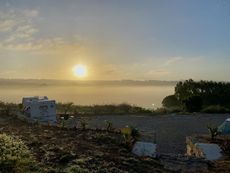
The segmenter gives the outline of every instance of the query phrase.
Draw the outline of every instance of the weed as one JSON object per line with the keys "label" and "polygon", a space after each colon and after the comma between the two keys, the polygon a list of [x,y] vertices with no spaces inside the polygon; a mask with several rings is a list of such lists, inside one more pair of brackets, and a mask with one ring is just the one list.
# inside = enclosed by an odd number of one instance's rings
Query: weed
{"label": "weed", "polygon": [[87,123],[86,119],[82,118],[80,121],[80,125],[82,130],[85,130],[87,125],[89,124]]}
{"label": "weed", "polygon": [[207,127],[209,131],[211,138],[212,142],[216,136],[220,134],[218,131],[218,127],[210,125],[207,126]]}
{"label": "weed", "polygon": [[116,129],[113,127],[113,123],[107,120],[105,120],[106,128],[107,131],[110,132],[114,131]]}
{"label": "weed", "polygon": [[125,146],[130,149],[132,148],[133,144],[137,141],[140,136],[139,130],[137,128],[126,126],[126,127],[121,129],[121,132],[123,136]]}

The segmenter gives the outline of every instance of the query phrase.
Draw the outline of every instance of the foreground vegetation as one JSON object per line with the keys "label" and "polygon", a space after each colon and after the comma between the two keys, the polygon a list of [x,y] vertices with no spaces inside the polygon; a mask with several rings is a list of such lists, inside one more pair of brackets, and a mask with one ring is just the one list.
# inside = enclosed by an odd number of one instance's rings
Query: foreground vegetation
{"label": "foreground vegetation", "polygon": [[137,131],[126,128],[123,133],[117,132],[107,122],[107,128],[104,130],[100,129],[94,130],[80,127],[72,128],[59,127],[39,124],[40,123],[31,124],[10,116],[0,116],[0,151],[7,154],[0,156],[0,172],[5,173],[13,172],[14,173],[54,173],[126,173],[130,172],[134,173],[145,172],[173,172],[164,168],[164,166],[157,160],[150,158],[140,158],[136,157],[130,153],[129,145],[134,141],[137,136]]}
{"label": "foreground vegetation", "polygon": [[[4,173],[87,173],[130,173],[177,172],[229,172],[229,159],[218,162],[211,163],[206,161],[192,158],[181,159],[177,157],[169,155],[165,157],[160,157],[156,159],[145,157],[138,157],[133,155],[130,151],[135,141],[139,139],[140,134],[137,128],[127,127],[120,129],[115,129],[112,123],[108,121],[104,121],[104,126],[99,129],[89,129],[87,123],[79,124],[72,128],[58,124],[58,126],[51,126],[38,123],[40,122],[28,123],[23,120],[18,119],[16,115],[6,116],[0,113],[0,150],[2,155],[0,155],[0,172]],[[229,157],[229,141],[224,146],[224,151]],[[216,143],[219,137],[215,137]]]}

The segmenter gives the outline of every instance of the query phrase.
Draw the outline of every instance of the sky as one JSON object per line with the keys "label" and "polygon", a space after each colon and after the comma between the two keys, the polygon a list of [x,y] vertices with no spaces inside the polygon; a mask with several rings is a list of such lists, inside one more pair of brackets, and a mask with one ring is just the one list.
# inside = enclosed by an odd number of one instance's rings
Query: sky
{"label": "sky", "polygon": [[25,0],[0,0],[0,78],[47,79],[58,79],[79,80],[74,74],[72,68],[78,64],[84,64],[87,68],[87,75],[83,80],[121,80],[125,79],[136,80],[182,80],[191,78],[195,80],[207,80],[230,81],[230,0],[224,0],[103,0],[41,0],[37,1]]}

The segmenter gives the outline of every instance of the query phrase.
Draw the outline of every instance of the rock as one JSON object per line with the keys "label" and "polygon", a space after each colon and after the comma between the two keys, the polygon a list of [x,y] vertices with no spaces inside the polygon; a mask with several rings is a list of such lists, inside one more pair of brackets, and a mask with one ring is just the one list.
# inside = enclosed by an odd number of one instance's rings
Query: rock
{"label": "rock", "polygon": [[133,149],[132,148],[132,153],[139,156],[147,156],[155,158],[156,156],[156,147],[157,145],[153,143],[147,142],[143,142],[139,141],[135,143]]}
{"label": "rock", "polygon": [[221,152],[222,152],[221,148],[217,144],[207,143],[204,139],[196,137],[193,137],[189,136],[191,137],[186,137],[187,151],[187,155],[190,156],[194,156],[198,158],[204,158],[204,159],[212,161],[213,160],[217,160],[221,158],[222,156]]}
{"label": "rock", "polygon": [[217,160],[221,158],[222,156],[221,151],[222,151],[220,147],[218,147],[220,146],[216,144],[202,143],[196,143],[195,146],[197,147],[199,151],[199,155],[202,157],[206,158],[208,160]]}

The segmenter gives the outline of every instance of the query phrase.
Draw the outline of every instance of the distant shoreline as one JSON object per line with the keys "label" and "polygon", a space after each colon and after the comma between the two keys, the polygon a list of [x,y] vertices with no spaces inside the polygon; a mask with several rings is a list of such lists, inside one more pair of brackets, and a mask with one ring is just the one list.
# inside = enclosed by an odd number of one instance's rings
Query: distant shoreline
{"label": "distant shoreline", "polygon": [[64,86],[69,86],[67,85],[74,86],[120,86],[175,86],[177,82],[178,81],[170,81],[150,80],[110,80],[75,80],[58,80],[40,79],[0,79],[0,84],[1,86],[18,85],[25,86],[23,85],[40,86],[52,86],[54,85],[59,86],[57,85]]}

